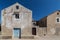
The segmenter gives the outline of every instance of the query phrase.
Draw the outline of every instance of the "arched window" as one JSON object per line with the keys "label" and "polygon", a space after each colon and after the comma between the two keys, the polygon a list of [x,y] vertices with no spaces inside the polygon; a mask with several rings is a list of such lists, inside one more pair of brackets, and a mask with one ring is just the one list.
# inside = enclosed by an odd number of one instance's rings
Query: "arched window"
{"label": "arched window", "polygon": [[59,13],[56,14],[59,15]]}
{"label": "arched window", "polygon": [[19,9],[19,6],[17,4],[16,9]]}
{"label": "arched window", "polygon": [[59,18],[57,18],[57,22],[59,22]]}

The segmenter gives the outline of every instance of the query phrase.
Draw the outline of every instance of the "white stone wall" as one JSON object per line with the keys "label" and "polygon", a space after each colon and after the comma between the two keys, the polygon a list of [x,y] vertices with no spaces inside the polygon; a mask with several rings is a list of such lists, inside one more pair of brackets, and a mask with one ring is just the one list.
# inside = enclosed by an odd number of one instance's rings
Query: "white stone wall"
{"label": "white stone wall", "polygon": [[[3,30],[2,33],[5,33],[6,36],[8,33],[7,34],[8,30],[12,30],[10,33],[13,32],[13,28],[21,28],[21,30],[24,30],[22,31],[22,34],[24,34],[24,32],[26,32],[25,34],[28,32],[28,35],[30,33],[31,34],[31,29],[30,29],[32,27],[32,11],[28,9],[25,7],[22,6],[22,5],[20,5],[19,3],[17,3],[13,5],[2,10],[2,14],[1,17],[2,17],[2,20],[1,21],[2,21],[2,29]],[[13,15],[14,14],[14,12],[19,12],[19,19],[17,19],[15,18],[15,15]],[[19,9],[18,10],[16,9],[16,5],[18,5],[19,6]],[[7,32],[5,30],[7,29]],[[4,29],[4,28],[6,28]],[[30,27],[30,28],[29,27]],[[29,30],[30,30],[30,31]],[[5,31],[5,32],[4,32]],[[28,31],[29,31],[29,32]]]}

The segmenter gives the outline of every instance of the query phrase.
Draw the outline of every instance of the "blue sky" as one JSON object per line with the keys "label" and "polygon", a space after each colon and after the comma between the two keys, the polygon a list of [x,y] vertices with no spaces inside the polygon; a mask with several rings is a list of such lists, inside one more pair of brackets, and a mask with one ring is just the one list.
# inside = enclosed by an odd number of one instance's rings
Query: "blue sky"
{"label": "blue sky", "polygon": [[1,22],[1,10],[15,3],[15,2],[19,2],[19,3],[33,11],[32,16],[33,14],[33,19],[36,20],[38,20],[42,18],[55,11],[60,9],[60,0],[0,0],[0,24]]}

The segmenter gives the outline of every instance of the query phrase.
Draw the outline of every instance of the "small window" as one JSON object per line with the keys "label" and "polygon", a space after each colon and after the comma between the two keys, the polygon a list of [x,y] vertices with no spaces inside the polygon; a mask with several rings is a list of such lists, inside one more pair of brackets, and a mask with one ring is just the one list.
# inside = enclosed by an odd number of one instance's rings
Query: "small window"
{"label": "small window", "polygon": [[57,18],[57,22],[59,22],[59,18]]}
{"label": "small window", "polygon": [[19,9],[19,6],[17,4],[16,9]]}
{"label": "small window", "polygon": [[59,13],[56,14],[59,15]]}
{"label": "small window", "polygon": [[19,14],[15,14],[15,18],[18,19],[19,19]]}
{"label": "small window", "polygon": [[19,19],[19,12],[14,12],[13,16],[14,14],[15,16],[16,17],[14,18]]}

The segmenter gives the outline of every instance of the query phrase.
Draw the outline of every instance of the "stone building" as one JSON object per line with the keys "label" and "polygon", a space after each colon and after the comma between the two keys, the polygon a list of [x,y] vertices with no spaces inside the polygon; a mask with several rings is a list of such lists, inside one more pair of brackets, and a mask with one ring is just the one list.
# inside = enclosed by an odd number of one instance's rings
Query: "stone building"
{"label": "stone building", "polygon": [[[41,34],[42,33],[42,35],[60,35],[60,10],[56,10],[58,11],[53,12],[47,16],[39,20],[37,23],[39,26],[39,28],[42,28],[40,29],[39,30]],[[40,34],[39,33],[39,35],[40,35]],[[42,32],[41,32],[41,31],[42,31]]]}
{"label": "stone building", "polygon": [[45,17],[37,21],[36,22],[37,27],[38,25],[38,34],[39,36],[43,36],[47,35],[47,17]]}
{"label": "stone building", "polygon": [[32,33],[32,11],[29,9],[28,9],[20,4],[19,3],[15,3],[15,4],[2,10],[1,15],[2,19],[1,17],[2,24],[1,22],[1,34],[3,39],[6,38],[6,39],[9,38],[13,38],[11,39],[19,38],[17,39],[22,38],[28,38],[26,37],[31,38],[33,38]]}
{"label": "stone building", "polygon": [[18,3],[16,3],[6,8],[1,11],[1,27],[0,32],[1,30],[0,34],[1,34],[0,38],[5,39],[13,39],[11,40],[18,39],[33,39],[41,37],[39,36],[53,35],[59,35],[60,33],[60,11],[59,10],[54,12],[51,14],[43,18],[38,21],[32,20],[33,19],[32,16],[32,11],[29,9],[28,9],[20,4]]}
{"label": "stone building", "polygon": [[54,14],[50,14],[47,18],[47,31],[49,35],[51,34],[60,35],[60,10],[58,10],[54,12],[52,13]]}

